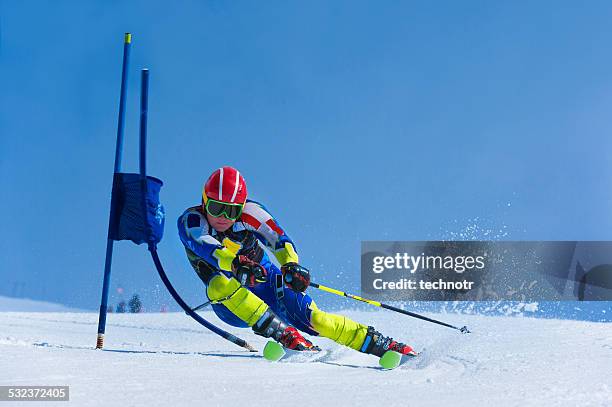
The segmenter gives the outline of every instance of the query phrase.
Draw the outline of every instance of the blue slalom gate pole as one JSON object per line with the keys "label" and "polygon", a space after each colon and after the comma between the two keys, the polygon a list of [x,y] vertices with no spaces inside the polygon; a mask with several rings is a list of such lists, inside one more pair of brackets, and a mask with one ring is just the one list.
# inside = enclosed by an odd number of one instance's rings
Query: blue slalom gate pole
{"label": "blue slalom gate pole", "polygon": [[[113,192],[115,189],[115,175],[121,171],[122,152],[125,117],[125,113],[127,86],[127,74],[128,70],[131,41],[131,33],[125,33],[124,40],[122,70],[119,110],[115,156],[113,182]],[[111,269],[112,262],[113,246],[114,240],[110,238],[111,223],[115,215],[115,208],[111,197],[111,208],[109,218],[109,223],[106,252],[101,303],[100,307],[96,348],[100,350],[103,346],[106,321]]]}
{"label": "blue slalom gate pole", "polygon": [[160,277],[171,295],[187,314],[203,326],[231,342],[252,352],[256,352],[255,348],[242,339],[217,327],[194,312],[185,302],[171,284],[163,268],[157,252],[157,243],[162,240],[165,215],[163,206],[159,200],[159,192],[163,182],[156,178],[146,176],[146,158],[149,70],[144,68],[141,72],[140,118],[140,135],[139,174],[121,173],[121,166],[126,95],[127,91],[127,76],[131,38],[131,34],[125,33],[118,127],[110,213],[102,295],[99,318],[96,349],[103,349],[108,302],[113,246],[114,240],[130,240],[138,245],[146,242]]}

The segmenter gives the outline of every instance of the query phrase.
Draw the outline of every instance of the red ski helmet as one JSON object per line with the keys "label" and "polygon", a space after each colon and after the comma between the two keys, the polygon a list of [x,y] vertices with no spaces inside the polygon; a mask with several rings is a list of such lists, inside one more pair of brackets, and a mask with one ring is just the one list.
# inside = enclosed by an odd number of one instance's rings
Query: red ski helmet
{"label": "red ski helmet", "polygon": [[229,166],[225,166],[214,171],[205,184],[202,195],[204,205],[210,199],[233,204],[245,204],[247,196],[247,190],[246,183],[244,179],[237,169]]}

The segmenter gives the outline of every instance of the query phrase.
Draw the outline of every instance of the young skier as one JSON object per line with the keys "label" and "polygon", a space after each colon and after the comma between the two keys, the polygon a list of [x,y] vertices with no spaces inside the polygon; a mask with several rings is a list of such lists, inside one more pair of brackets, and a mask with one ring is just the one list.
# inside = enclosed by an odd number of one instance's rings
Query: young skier
{"label": "young skier", "polygon": [[[372,327],[361,324],[341,315],[332,314],[320,310],[310,296],[304,293],[310,283],[310,272],[300,264],[294,243],[262,204],[247,199],[247,188],[243,176],[233,167],[225,166],[213,172],[205,184],[202,196],[202,204],[187,209],[178,219],[179,235],[191,264],[207,288],[207,296],[213,303],[212,307],[219,318],[230,325],[238,327],[251,327],[255,334],[274,339],[286,348],[301,351],[316,351],[320,349],[301,335],[300,331],[313,335],[321,335],[353,349],[380,357],[389,349],[405,355],[416,355],[411,347],[382,335]],[[270,260],[262,244],[271,250],[280,264],[280,269]]]}

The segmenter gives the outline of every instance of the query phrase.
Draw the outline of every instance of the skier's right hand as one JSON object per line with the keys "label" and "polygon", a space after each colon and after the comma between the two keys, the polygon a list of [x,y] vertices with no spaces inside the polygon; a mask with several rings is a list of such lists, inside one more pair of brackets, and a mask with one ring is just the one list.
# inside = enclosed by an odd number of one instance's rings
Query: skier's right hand
{"label": "skier's right hand", "polygon": [[267,270],[262,266],[254,261],[243,255],[237,255],[232,262],[232,271],[240,283],[244,286],[253,287],[260,283],[267,282]]}
{"label": "skier's right hand", "polygon": [[285,283],[288,287],[294,291],[299,292],[304,292],[310,284],[310,274],[309,270],[302,266],[294,262],[289,262],[281,267],[281,271],[284,278]]}

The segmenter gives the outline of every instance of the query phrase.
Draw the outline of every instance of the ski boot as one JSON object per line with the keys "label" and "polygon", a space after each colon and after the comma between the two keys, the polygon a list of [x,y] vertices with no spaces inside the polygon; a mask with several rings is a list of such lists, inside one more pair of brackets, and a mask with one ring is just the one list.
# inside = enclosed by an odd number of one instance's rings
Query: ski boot
{"label": "ski boot", "polygon": [[284,323],[281,319],[270,310],[267,310],[256,323],[252,327],[255,334],[268,338],[274,339],[274,341],[269,341],[264,348],[264,358],[273,361],[278,361],[286,354],[285,349],[296,351],[311,351],[316,352],[320,351],[320,347],[313,345],[310,341],[303,337],[297,329]]}
{"label": "ski boot", "polygon": [[418,355],[410,346],[396,341],[392,338],[383,336],[380,332],[376,331],[372,326],[369,326],[364,342],[360,350],[361,352],[374,355],[379,357],[379,364],[386,369],[392,369],[404,362],[410,357],[414,357]]}

